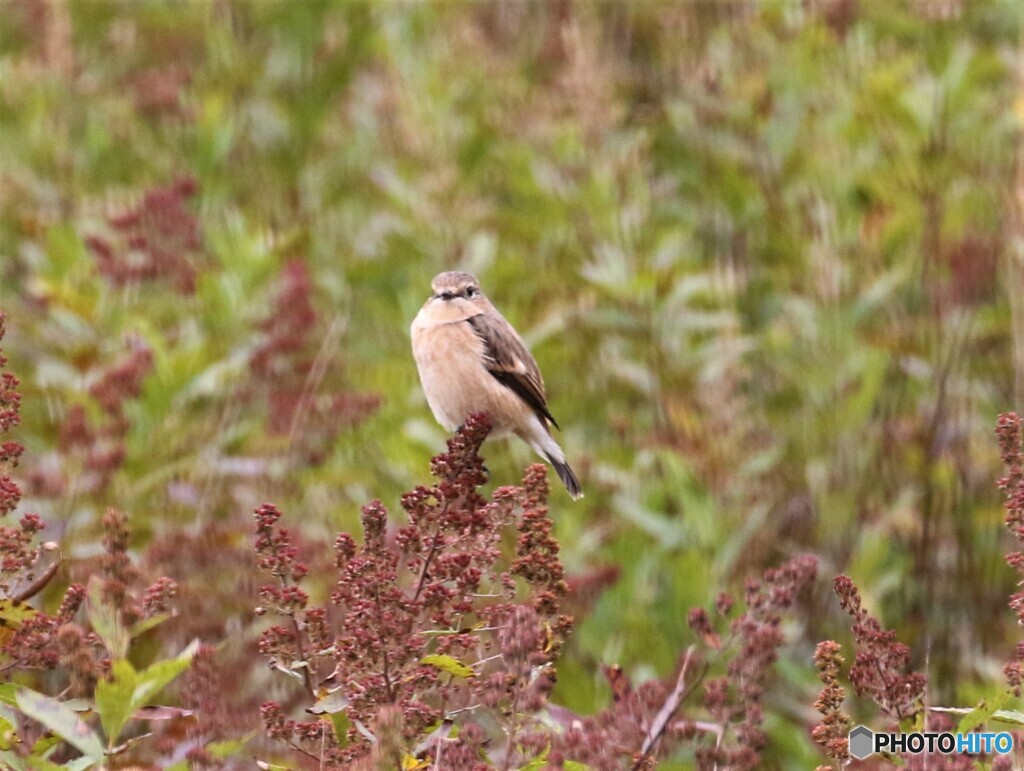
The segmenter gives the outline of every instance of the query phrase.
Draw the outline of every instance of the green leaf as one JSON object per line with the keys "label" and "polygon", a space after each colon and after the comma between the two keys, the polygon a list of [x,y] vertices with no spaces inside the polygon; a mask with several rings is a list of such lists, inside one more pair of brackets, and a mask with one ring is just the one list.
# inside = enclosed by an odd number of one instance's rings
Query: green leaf
{"label": "green leaf", "polygon": [[12,683],[4,683],[0,685],[0,703],[7,704],[11,706],[17,706],[17,691],[19,690],[18,686]]}
{"label": "green leaf", "polygon": [[31,756],[43,757],[62,742],[61,738],[50,732],[46,732],[36,740],[31,749]]}
{"label": "green leaf", "polygon": [[314,705],[309,707],[307,711],[313,714],[335,714],[343,711],[348,707],[350,703],[341,690],[335,690],[318,699]]}
{"label": "green leaf", "polygon": [[[957,728],[958,733],[961,729],[960,726],[964,725],[969,719],[973,719],[985,703],[984,699],[979,706],[974,708],[929,707],[929,711],[961,715],[965,716]],[[991,719],[1020,725],[1024,725],[1024,712],[1013,710],[996,710],[991,712],[990,717]],[[982,723],[977,723],[974,727]]]}
{"label": "green leaf", "polygon": [[112,663],[110,677],[100,681],[96,688],[96,706],[109,746],[116,744],[121,732],[134,710],[133,696],[138,686],[138,674],[128,660],[120,659]]}
{"label": "green leaf", "polygon": [[65,771],[83,771],[94,766],[96,764],[91,759],[85,756],[83,756],[65,763],[60,766]]}
{"label": "green leaf", "polygon": [[97,708],[110,746],[116,743],[127,721],[181,673],[187,669],[198,646],[198,641],[194,641],[181,654],[170,660],[156,662],[144,670],[137,672],[126,659],[113,662],[110,678],[102,681],[97,685],[96,696]]}
{"label": "green leaf", "polygon": [[163,623],[172,617],[172,613],[157,613],[132,625],[129,630],[129,635],[132,640]]}
{"label": "green leaf", "polygon": [[548,766],[547,761],[550,751],[550,744],[542,753],[534,758],[528,763],[522,767],[522,771],[537,771]]}
{"label": "green leaf", "polygon": [[0,750],[0,767],[14,771],[24,771],[28,768],[26,764],[25,758],[12,751]]}
{"label": "green leaf", "polygon": [[244,738],[236,740],[227,740],[209,743],[205,748],[213,757],[222,759],[230,757],[238,753],[243,750],[253,735],[251,734]]}
{"label": "green leaf", "polygon": [[104,750],[101,741],[94,731],[88,726],[71,710],[62,703],[50,697],[23,687],[17,694],[17,706],[27,716],[39,722],[97,763],[103,762]]}
{"label": "green leaf", "polygon": [[[246,746],[249,741],[253,738],[254,734],[250,734],[243,738],[236,740],[229,740],[214,742],[205,745],[204,749],[214,757],[220,759],[228,758],[238,755]],[[190,766],[188,760],[183,760],[166,767],[164,771],[190,771]]]}
{"label": "green leaf", "polygon": [[[60,764],[55,763],[46,758],[35,755],[30,755],[27,759],[26,767],[32,771],[64,771],[65,766]],[[94,761],[87,757],[81,756],[78,760],[84,760],[87,768],[96,765]]]}
{"label": "green leaf", "polygon": [[38,613],[32,606],[27,603],[9,599],[2,599],[0,602],[0,627],[11,628],[19,628],[24,621],[37,615]]}
{"label": "green leaf", "polygon": [[991,715],[993,719],[1005,722],[1013,723],[1019,725],[1024,725],[1024,712],[1013,710],[998,710]]}
{"label": "green leaf", "polygon": [[93,629],[104,643],[113,660],[118,660],[126,657],[130,641],[130,637],[120,618],[120,614],[103,596],[102,580],[98,576],[94,576],[89,579],[87,590],[87,615]]}
{"label": "green leaf", "polygon": [[96,707],[106,738],[112,747],[117,742],[127,722],[151,699],[159,693],[175,678],[187,669],[200,643],[195,641],[175,657],[165,661],[158,661],[140,672],[136,671],[127,659],[115,660],[111,669],[111,677],[96,684]]}
{"label": "green leaf", "polygon": [[343,749],[349,745],[348,731],[351,726],[351,722],[346,712],[340,711],[330,715],[334,731],[335,737],[339,747]]}
{"label": "green leaf", "polygon": [[316,703],[306,710],[310,713],[320,715],[326,714],[330,717],[338,743],[343,748],[348,745],[348,738],[347,733],[351,725],[350,719],[345,711],[349,705],[349,701],[340,690],[335,690],[318,699]]}
{"label": "green leaf", "polygon": [[982,725],[1007,703],[1006,702],[1013,696],[1009,691],[1004,691],[993,698],[983,699],[967,714],[961,719],[957,726],[957,733],[968,733]]}
{"label": "green leaf", "polygon": [[15,725],[4,717],[0,717],[0,750],[9,750],[13,747],[17,740],[17,733]]}
{"label": "green leaf", "polygon": [[435,667],[454,676],[462,678],[468,678],[473,677],[475,673],[472,668],[449,655],[437,654],[431,654],[421,658],[421,663]]}
{"label": "green leaf", "polygon": [[193,641],[182,653],[170,660],[157,662],[138,674],[138,684],[132,697],[133,711],[143,706],[159,692],[188,668],[199,645],[198,641]]}

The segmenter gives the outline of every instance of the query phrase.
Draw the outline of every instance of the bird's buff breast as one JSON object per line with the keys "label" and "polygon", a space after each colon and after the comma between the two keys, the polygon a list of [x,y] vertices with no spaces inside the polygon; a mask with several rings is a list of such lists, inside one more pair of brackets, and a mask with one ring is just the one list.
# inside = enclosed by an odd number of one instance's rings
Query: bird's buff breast
{"label": "bird's buff breast", "polygon": [[520,425],[529,410],[521,399],[495,379],[486,369],[483,362],[483,343],[465,321],[431,324],[418,316],[411,329],[414,356],[427,401],[437,421],[448,431],[453,431],[463,424],[470,414],[487,413],[492,423],[491,437],[496,438],[510,434],[514,426]]}

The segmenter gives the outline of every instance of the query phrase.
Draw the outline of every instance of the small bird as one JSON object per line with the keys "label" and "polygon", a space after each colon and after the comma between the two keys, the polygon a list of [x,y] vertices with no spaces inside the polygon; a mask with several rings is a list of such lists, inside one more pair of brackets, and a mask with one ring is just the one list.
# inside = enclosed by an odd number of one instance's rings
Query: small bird
{"label": "small bird", "polygon": [[561,448],[551,435],[550,426],[558,427],[546,403],[543,379],[537,364],[520,336],[483,293],[476,278],[467,272],[450,271],[438,274],[432,281],[432,294],[418,313],[411,326],[412,347],[425,397],[436,419],[447,431],[454,431],[473,413],[486,413],[492,422],[492,437],[498,438],[515,434],[552,465],[573,499],[582,498],[583,491]]}

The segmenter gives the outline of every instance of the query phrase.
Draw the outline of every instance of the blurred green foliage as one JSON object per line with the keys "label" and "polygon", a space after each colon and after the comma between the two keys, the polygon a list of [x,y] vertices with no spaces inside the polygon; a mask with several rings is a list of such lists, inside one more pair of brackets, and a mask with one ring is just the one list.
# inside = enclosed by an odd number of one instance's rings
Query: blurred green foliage
{"label": "blurred green foliage", "polygon": [[[24,382],[23,471],[35,483],[23,508],[40,512],[73,560],[95,553],[99,518],[108,505],[129,512],[140,550],[169,532],[223,524],[244,547],[252,505],[270,497],[316,540],[356,526],[358,506],[376,496],[389,505],[427,474],[427,459],[444,445],[418,388],[406,331],[436,271],[457,266],[477,273],[493,300],[523,333],[541,365],[567,453],[583,478],[588,497],[574,505],[559,487],[551,495],[567,567],[579,576],[615,564],[621,575],[583,615],[556,696],[574,710],[593,711],[608,698],[597,663],[620,662],[634,679],[668,673],[691,638],[685,613],[794,552],[816,553],[825,579],[805,608],[770,701],[776,766],[806,767],[815,756],[805,729],[815,686],[809,653],[818,638],[848,639],[826,579],[848,571],[872,606],[929,665],[934,702],[968,704],[994,685],[1017,637],[1005,604],[1013,574],[1004,566],[993,425],[997,412],[1021,406],[1023,275],[1021,6],[1009,0],[817,0],[785,2],[384,4],[341,2],[33,2],[4,2],[0,22],[0,307],[8,313],[7,351]],[[274,324],[287,264],[307,267],[316,319],[303,332],[315,366],[308,389],[379,397],[379,407],[345,426],[325,449],[301,448],[301,414],[284,434],[267,430],[276,407],[249,363]],[[103,273],[91,243],[152,190],[191,178],[198,191],[184,203],[198,221],[201,244],[184,257],[195,273],[194,292],[176,291],[165,276],[119,284]],[[74,404],[101,419],[90,387],[136,345],[153,352],[140,395],[126,404],[125,459],[107,485],[81,485],[86,472],[62,446],[60,430]],[[493,484],[513,482],[531,457],[516,444],[488,448]]]}

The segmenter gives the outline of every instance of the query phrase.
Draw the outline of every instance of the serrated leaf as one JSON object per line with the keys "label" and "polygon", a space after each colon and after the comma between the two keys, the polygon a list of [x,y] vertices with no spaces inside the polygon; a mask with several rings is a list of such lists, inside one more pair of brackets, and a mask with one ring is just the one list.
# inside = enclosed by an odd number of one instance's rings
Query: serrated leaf
{"label": "serrated leaf", "polygon": [[26,688],[21,688],[17,695],[17,706],[27,716],[39,722],[97,763],[103,762],[104,750],[101,741],[94,731],[90,728],[71,710],[57,700]]}
{"label": "serrated leaf", "polygon": [[431,654],[421,658],[421,663],[434,667],[454,676],[464,678],[470,678],[476,675],[474,670],[470,667],[451,656],[443,654]]}

